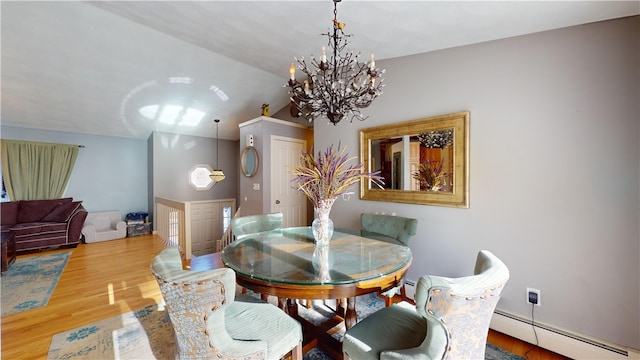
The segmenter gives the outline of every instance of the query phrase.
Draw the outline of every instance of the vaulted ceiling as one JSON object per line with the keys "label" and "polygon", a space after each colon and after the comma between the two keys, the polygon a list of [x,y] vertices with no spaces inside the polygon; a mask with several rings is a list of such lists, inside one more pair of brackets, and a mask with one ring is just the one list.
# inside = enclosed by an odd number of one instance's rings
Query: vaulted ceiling
{"label": "vaulted ceiling", "polygon": [[[329,31],[333,17],[333,1],[121,1],[95,2],[21,1],[1,3],[1,121],[3,125],[125,137],[146,138],[154,130],[210,137],[215,137],[214,117],[220,119],[220,138],[235,140],[239,137],[238,124],[259,116],[261,105],[268,102],[273,113],[288,105],[287,89],[283,87],[288,77],[288,68],[294,57],[318,55],[327,38],[320,35]],[[367,56],[374,52],[378,61],[398,57],[609,19],[640,14],[640,1],[370,1],[344,0],[338,4],[338,19],[347,24],[345,32],[353,34],[351,47]],[[198,126],[170,124],[181,110],[187,118],[204,115]],[[161,108],[175,111],[167,124],[157,120]]]}

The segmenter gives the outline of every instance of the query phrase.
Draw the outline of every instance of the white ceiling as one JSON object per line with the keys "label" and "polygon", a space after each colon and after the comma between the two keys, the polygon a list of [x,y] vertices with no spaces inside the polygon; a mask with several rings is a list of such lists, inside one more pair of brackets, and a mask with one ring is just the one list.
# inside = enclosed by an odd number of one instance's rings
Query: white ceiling
{"label": "white ceiling", "polygon": [[[288,68],[294,57],[318,55],[327,38],[319,35],[330,30],[334,4],[329,0],[317,1],[187,1],[31,2],[1,2],[1,120],[3,125],[125,137],[146,138],[154,130],[210,137],[215,137],[214,117],[220,119],[220,138],[238,140],[238,124],[259,116],[262,103],[269,103],[272,114],[288,104],[287,89],[283,86],[288,78]],[[338,4],[338,20],[347,24],[345,32],[353,34],[351,47],[365,55],[374,52],[377,60],[386,59],[609,19],[640,14],[640,1],[390,1],[345,0]],[[186,104],[206,112],[205,120],[197,127],[180,127],[150,121],[138,112],[143,105]]]}

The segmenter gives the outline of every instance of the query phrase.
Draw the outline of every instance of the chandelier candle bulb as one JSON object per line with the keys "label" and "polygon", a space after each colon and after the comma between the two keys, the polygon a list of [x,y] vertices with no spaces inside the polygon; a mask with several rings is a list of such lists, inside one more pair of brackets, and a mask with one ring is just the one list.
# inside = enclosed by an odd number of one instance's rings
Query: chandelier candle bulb
{"label": "chandelier candle bulb", "polygon": [[289,70],[290,72],[290,79],[293,81],[295,81],[295,67],[293,63],[292,63]]}
{"label": "chandelier candle bulb", "polygon": [[372,52],[371,56],[370,69],[373,71],[375,68],[375,64],[374,55]]}
{"label": "chandelier candle bulb", "polygon": [[322,60],[320,61],[325,62],[327,61],[326,56],[326,50],[324,46],[322,48]]}

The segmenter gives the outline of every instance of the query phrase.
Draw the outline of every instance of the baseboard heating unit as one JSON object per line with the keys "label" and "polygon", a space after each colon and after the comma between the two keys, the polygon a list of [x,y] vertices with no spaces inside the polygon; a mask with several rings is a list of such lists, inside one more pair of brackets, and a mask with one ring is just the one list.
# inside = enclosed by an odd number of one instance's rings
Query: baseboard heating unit
{"label": "baseboard heating unit", "polygon": [[415,301],[415,296],[416,282],[412,280],[405,279],[404,287],[405,289],[405,295],[406,297]]}
{"label": "baseboard heating unit", "polygon": [[[527,342],[532,344],[536,344],[536,334],[538,341],[538,346],[573,359],[640,359],[640,353],[638,350],[626,348],[584,336],[541,323],[537,322],[532,325],[531,320],[523,317],[500,310],[496,310],[491,322],[491,329],[500,332]],[[533,330],[535,325],[535,334]]]}
{"label": "baseboard heating unit", "polygon": [[[532,326],[531,319],[496,309],[490,327],[494,330],[532,344],[536,344],[536,334],[538,339],[538,346],[573,359],[592,359],[596,360],[615,359],[640,360],[640,350],[626,348],[588,337],[542,323],[536,322]],[[415,291],[416,281],[405,279],[405,292],[407,297],[415,301]],[[535,334],[533,330],[535,325]]]}

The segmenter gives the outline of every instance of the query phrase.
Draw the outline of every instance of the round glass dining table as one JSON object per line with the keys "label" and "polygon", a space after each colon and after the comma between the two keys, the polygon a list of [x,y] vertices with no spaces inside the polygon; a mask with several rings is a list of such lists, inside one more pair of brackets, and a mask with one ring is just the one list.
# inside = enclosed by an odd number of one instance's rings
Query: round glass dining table
{"label": "round glass dining table", "polygon": [[240,285],[265,296],[270,295],[278,297],[280,306],[291,314],[297,314],[297,304],[291,299],[348,299],[344,315],[345,325],[348,329],[356,323],[355,297],[368,293],[387,290],[399,285],[404,274],[411,264],[412,260],[411,250],[407,247],[343,232],[335,231],[329,246],[315,246],[310,227],[297,227],[269,231],[246,235],[233,242],[224,249],[221,257],[224,264],[236,272],[236,281]]}

